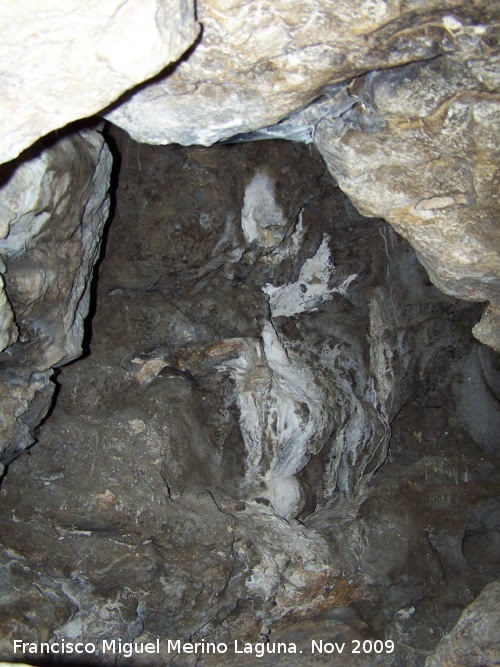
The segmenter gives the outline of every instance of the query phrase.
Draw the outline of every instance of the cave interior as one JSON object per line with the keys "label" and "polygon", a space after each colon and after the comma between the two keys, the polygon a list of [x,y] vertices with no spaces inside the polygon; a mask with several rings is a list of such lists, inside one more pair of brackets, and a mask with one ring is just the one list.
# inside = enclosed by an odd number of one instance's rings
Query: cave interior
{"label": "cave interior", "polygon": [[[11,659],[10,637],[23,637],[27,641],[155,641],[157,637],[220,642],[293,642],[305,652],[312,638],[327,637],[329,641],[394,641],[397,648],[376,658],[383,665],[421,665],[482,589],[500,575],[499,356],[471,336],[485,306],[445,295],[433,285],[412,247],[383,219],[363,217],[337,185],[314,146],[282,140],[226,143],[209,147],[155,146],[138,143],[108,122],[102,129],[114,158],[110,213],[93,279],[82,356],[56,370],[51,410],[36,429],[36,445],[6,460],[1,489],[2,658]],[[265,664],[253,654],[236,657],[173,655],[164,651],[161,665]],[[8,278],[37,260],[25,254],[10,258],[5,286],[12,302],[22,298],[21,284]],[[50,664],[113,664],[108,656],[51,656]],[[376,664],[357,662],[327,654],[315,657],[318,665]],[[39,318],[35,348],[51,337],[51,328]],[[272,665],[302,665],[298,656],[276,655]],[[48,657],[27,655],[32,664],[47,664]],[[153,664],[138,654],[126,664]]]}

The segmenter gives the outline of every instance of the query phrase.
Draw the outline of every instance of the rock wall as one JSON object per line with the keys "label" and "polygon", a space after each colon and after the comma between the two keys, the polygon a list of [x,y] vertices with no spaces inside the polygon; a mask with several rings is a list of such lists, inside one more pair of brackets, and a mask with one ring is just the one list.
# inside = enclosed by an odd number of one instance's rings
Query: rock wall
{"label": "rock wall", "polygon": [[0,140],[0,162],[11,160],[42,136],[71,122],[98,113],[131,88],[156,75],[170,63],[177,60],[196,38],[199,28],[194,18],[193,3],[189,0],[95,0],[83,3],[73,0],[49,4],[33,0],[20,3],[8,1],[0,7],[0,61],[3,65],[0,80],[2,134]]}
{"label": "rock wall", "polygon": [[474,602],[465,609],[453,631],[441,640],[433,654],[425,661],[425,667],[440,667],[445,664],[454,667],[459,665],[465,667],[480,664],[496,664],[500,650],[500,645],[496,629],[500,620],[498,616],[499,610],[498,602],[500,597],[499,582],[493,582],[486,587]]}
{"label": "rock wall", "polygon": [[[199,3],[199,17],[205,29],[199,48],[168,77],[142,89],[108,115],[112,122],[126,129],[136,140],[152,143],[210,144],[243,133],[280,121],[279,125],[258,134],[316,142],[336,180],[362,213],[385,218],[415,246],[433,281],[445,292],[466,299],[491,302],[474,335],[499,351],[500,282],[498,213],[500,80],[498,40],[498,7],[488,4],[427,2],[406,7],[396,3],[344,3],[309,0],[298,3]],[[292,112],[318,98],[319,102],[294,116],[292,123],[283,120]]]}
{"label": "rock wall", "polygon": [[361,109],[333,122],[325,118],[316,126],[315,141],[339,184],[362,213],[382,216],[411,242],[434,283],[445,292],[465,299],[491,302],[484,318],[474,331],[480,340],[499,350],[498,329],[500,263],[497,251],[500,239],[497,209],[499,170],[500,98],[497,81],[490,69],[488,29],[464,25],[457,21],[451,26],[457,46],[455,52],[440,57],[427,64],[414,64],[394,70],[373,73],[356,81]]}
{"label": "rock wall", "polygon": [[5,268],[5,285],[8,301],[3,291],[2,319],[3,323],[2,337],[6,348],[1,357],[1,417],[2,463],[6,464],[33,442],[34,431],[49,408],[55,387],[51,379],[53,369],[78,357],[81,353],[84,323],[89,307],[89,284],[93,266],[99,253],[102,230],[108,216],[109,206],[108,192],[111,167],[111,155],[101,134],[94,130],[85,130],[59,139],[43,151],[4,166],[4,184],[1,195],[1,206],[3,226],[0,247]]}

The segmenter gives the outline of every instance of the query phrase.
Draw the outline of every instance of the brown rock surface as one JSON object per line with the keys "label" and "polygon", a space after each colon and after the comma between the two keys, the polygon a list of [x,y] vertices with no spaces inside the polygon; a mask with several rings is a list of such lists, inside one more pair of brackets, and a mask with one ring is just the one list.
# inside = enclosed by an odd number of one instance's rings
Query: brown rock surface
{"label": "brown rock surface", "polygon": [[498,664],[500,653],[500,638],[498,630],[500,626],[500,582],[496,581],[486,586],[480,594],[463,612],[453,631],[441,640],[432,655],[428,657],[425,663],[425,667],[473,667],[477,665],[488,667]]}
{"label": "brown rock surface", "polygon": [[326,119],[317,125],[315,141],[340,186],[363,213],[383,217],[415,247],[433,282],[445,292],[466,299],[491,302],[485,317],[474,333],[484,342],[499,350],[500,342],[496,314],[500,306],[500,263],[497,249],[500,245],[500,229],[498,225],[499,142],[500,95],[497,82],[487,76],[494,53],[488,53],[488,31],[456,24],[454,34],[457,45],[464,41],[467,48],[439,58],[427,64],[419,63],[395,70],[375,73],[358,82],[363,92],[360,96],[368,106],[368,119],[373,124],[370,132],[362,125],[363,117],[338,119],[332,124]]}
{"label": "brown rock surface", "polygon": [[[314,149],[279,143],[191,149],[139,146],[117,131],[108,136],[121,169],[116,212],[100,277],[97,309],[84,343],[91,356],[57,373],[61,389],[54,412],[38,433],[40,445],[18,460],[52,405],[53,371],[81,354],[91,277],[107,215],[111,156],[99,132],[75,127],[43,141],[0,169],[0,220],[0,465],[13,463],[2,482],[0,520],[1,656],[12,658],[11,639],[19,635],[28,640],[179,637],[223,641],[298,641],[304,656],[272,656],[272,665],[373,665],[420,667],[495,660],[496,588],[486,588],[452,632],[436,647],[485,584],[499,577],[498,366],[492,351],[470,340],[467,331],[499,351],[499,94],[498,7],[493,2],[287,2],[200,2],[196,10],[203,29],[198,40],[190,1],[79,3],[47,8],[34,1],[0,8],[4,127],[3,160],[11,159],[41,135],[72,120],[95,113],[192,46],[180,61],[123,98],[106,116],[145,142],[186,144],[275,137],[316,144],[337,182],[364,215],[383,217],[417,249],[417,257],[383,220],[362,218],[332,182]],[[379,656],[309,655],[311,638],[396,641],[398,649]],[[489,302],[479,324],[480,308],[443,296],[430,284],[416,257],[442,291],[469,301]],[[196,656],[173,656],[163,647],[160,664],[193,666]],[[263,665],[254,654],[228,657],[226,664]]]}
{"label": "brown rock surface", "polygon": [[209,0],[198,4],[198,18],[203,25],[203,35],[199,44],[171,75],[143,88],[109,114],[110,121],[126,129],[137,141],[161,144],[172,143],[209,145],[239,133],[257,129],[276,122],[318,97],[326,86],[358,76],[366,72],[434,59],[456,48],[454,29],[457,21],[478,22],[492,18],[487,7],[429,0],[423,3],[404,5],[394,2],[342,2],[307,0],[291,3],[286,0],[248,2]]}
{"label": "brown rock surface", "polygon": [[[108,115],[112,122],[126,129],[135,139],[151,143],[209,144],[280,121],[274,136],[316,142],[336,180],[363,214],[384,217],[413,244],[432,279],[444,292],[469,300],[490,302],[485,315],[473,331],[480,340],[499,350],[500,277],[498,216],[499,150],[499,94],[498,7],[474,4],[431,2],[409,7],[390,3],[321,3],[311,0],[298,3],[199,3],[199,17],[205,27],[201,43],[171,75],[140,90]],[[319,99],[290,125],[284,118],[310,102]]]}

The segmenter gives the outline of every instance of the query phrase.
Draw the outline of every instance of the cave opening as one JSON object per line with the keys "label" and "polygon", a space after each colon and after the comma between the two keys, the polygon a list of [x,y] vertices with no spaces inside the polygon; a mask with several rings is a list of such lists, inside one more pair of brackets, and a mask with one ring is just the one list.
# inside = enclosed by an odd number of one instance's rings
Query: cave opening
{"label": "cave opening", "polygon": [[[168,665],[173,658],[166,640],[280,643],[309,649],[312,639],[381,641],[386,666],[403,659],[420,666],[484,586],[499,576],[500,520],[498,445],[499,374],[495,352],[471,338],[483,307],[444,295],[430,282],[413,249],[383,220],[361,216],[330,175],[314,147],[278,140],[204,147],[154,146],[136,143],[118,128],[108,130],[115,160],[111,218],[94,283],[82,358],[61,367],[56,378],[60,388],[54,408],[38,432],[38,443],[12,465],[2,487],[2,528],[6,635],[100,643],[118,638],[145,643],[162,639],[161,658]],[[262,664],[256,654],[226,657],[223,664]],[[107,664],[117,656],[85,655],[84,664]],[[220,665],[220,656],[207,654],[199,665]],[[293,664],[289,653],[273,657],[275,665]],[[346,665],[325,653],[317,664]],[[6,278],[13,303],[21,289]],[[129,664],[151,664],[145,656],[135,655]],[[73,664],[73,655],[51,664]],[[48,324],[39,339],[52,335]]]}

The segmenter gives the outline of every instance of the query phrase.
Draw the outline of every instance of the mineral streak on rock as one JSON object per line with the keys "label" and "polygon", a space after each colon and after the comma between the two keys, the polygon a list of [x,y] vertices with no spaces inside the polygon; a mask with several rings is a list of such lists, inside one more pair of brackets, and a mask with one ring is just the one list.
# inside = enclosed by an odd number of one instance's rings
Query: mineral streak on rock
{"label": "mineral streak on rock", "polygon": [[279,245],[283,239],[287,230],[288,223],[281,210],[276,203],[274,195],[274,184],[271,178],[264,172],[260,172],[255,175],[247,186],[245,192],[243,208],[241,214],[241,225],[247,244],[255,243],[258,247],[267,248],[273,248]]}
{"label": "mineral streak on rock", "polygon": [[[249,485],[255,485],[253,493],[268,496],[277,515],[288,519],[297,517],[303,511],[305,500],[300,483],[294,476],[302,470],[312,455],[318,453],[330,435],[333,428],[333,420],[326,391],[316,380],[311,370],[297,359],[292,360],[283,347],[271,323],[266,323],[261,333],[262,343],[255,340],[241,340],[239,349],[232,351],[229,360],[222,360],[217,366],[218,370],[229,371],[236,383],[240,425],[247,454],[247,474]],[[258,482],[264,483],[265,489],[259,491]]]}
{"label": "mineral streak on rock", "polygon": [[[430,0],[409,9],[394,2],[347,2],[308,0],[292,3],[282,0],[270,4],[261,0],[250,3],[210,0],[198,3],[198,19],[204,27],[201,41],[185,61],[179,64],[171,76],[163,78],[140,90],[107,115],[113,123],[127,130],[136,140],[152,143],[209,144],[277,123],[320,96],[325,89],[370,71],[400,66],[408,63],[434,59],[453,49],[456,32],[453,16],[442,2]],[[341,92],[335,105],[335,116],[353,107],[357,99]],[[477,8],[459,7],[465,15],[479,13]],[[307,133],[296,126],[292,129],[304,138]],[[352,116],[360,116],[357,109]]]}
{"label": "mineral streak on rock", "polygon": [[314,256],[306,260],[302,266],[297,281],[285,285],[275,286],[268,284],[261,289],[269,296],[271,313],[272,317],[278,317],[282,316],[289,317],[302,312],[309,312],[319,307],[324,301],[332,299],[334,293],[344,294],[352,281],[356,279],[357,274],[352,274],[346,278],[336,287],[329,287],[336,267],[332,265],[328,243],[329,237],[325,237]]}
{"label": "mineral streak on rock", "polygon": [[[478,556],[482,533],[494,531],[495,443],[491,430],[475,428],[477,406],[468,412],[469,395],[488,397],[496,383],[490,359],[464,335],[474,315],[470,307],[442,295],[430,284],[410,247],[381,220],[366,220],[355,211],[325,171],[319,155],[298,144],[278,142],[191,149],[137,145],[115,131],[122,159],[115,216],[101,268],[90,356],[59,371],[60,391],[55,410],[39,432],[39,446],[13,464],[2,485],[0,566],[2,570],[1,656],[12,656],[9,638],[19,635],[30,641],[76,637],[82,640],[188,637],[226,642],[250,641],[295,627],[311,638],[310,617],[350,619],[355,631],[406,636],[396,659],[423,655],[420,648],[407,648],[407,636],[428,637],[429,607],[440,610],[434,627],[450,629],[464,603],[463,582],[471,566],[474,592],[491,577],[491,556]],[[13,222],[6,277],[9,297],[19,318],[21,340],[4,351],[4,358],[37,349],[32,359],[54,359],[55,324],[67,315],[54,309],[60,301],[52,281],[31,302],[20,278],[55,236],[63,253],[69,237],[77,246],[81,238],[63,204],[70,199],[72,174],[53,197],[60,204],[32,238]],[[48,165],[90,145],[101,158],[102,171],[81,171],[84,211],[105,212],[108,158],[97,135],[69,138],[45,155]],[[41,421],[51,370],[39,365],[39,371],[4,387],[6,414],[25,406],[15,432]],[[42,179],[47,194],[59,173],[54,165]],[[480,406],[486,422],[497,407],[493,397]],[[254,220],[257,238],[245,236],[244,218]],[[442,594],[443,581],[459,570],[461,577]],[[423,609],[422,629],[405,609]],[[98,231],[87,224],[90,258]],[[468,563],[454,550],[463,543]],[[271,220],[272,237],[261,234]],[[257,210],[259,187],[265,206]],[[428,415],[425,405],[441,405]],[[173,658],[162,648],[161,661]]]}

